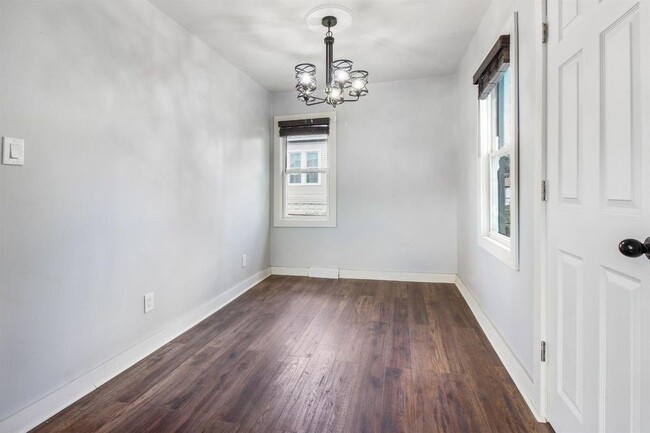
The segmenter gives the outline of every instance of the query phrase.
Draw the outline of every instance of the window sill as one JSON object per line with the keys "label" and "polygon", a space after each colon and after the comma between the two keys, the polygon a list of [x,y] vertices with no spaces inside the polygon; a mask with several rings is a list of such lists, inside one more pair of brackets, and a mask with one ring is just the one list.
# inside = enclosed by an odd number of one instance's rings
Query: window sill
{"label": "window sill", "polygon": [[313,227],[332,228],[336,227],[336,219],[300,219],[284,218],[274,219],[274,227],[283,227],[287,228],[294,227]]}
{"label": "window sill", "polygon": [[494,239],[488,235],[480,235],[478,242],[479,246],[492,255],[510,267],[515,270],[519,270],[518,258],[516,253],[509,244],[507,245]]}

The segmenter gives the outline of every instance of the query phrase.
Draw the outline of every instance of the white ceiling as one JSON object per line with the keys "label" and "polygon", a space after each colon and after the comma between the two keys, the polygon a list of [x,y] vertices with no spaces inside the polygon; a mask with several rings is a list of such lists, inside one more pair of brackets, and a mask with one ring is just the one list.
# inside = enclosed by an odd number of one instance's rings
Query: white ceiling
{"label": "white ceiling", "polygon": [[[333,30],[335,39],[334,59],[345,58],[355,61],[355,69],[368,69],[370,83],[419,78],[454,73],[477,27],[491,0],[336,0],[336,4],[342,5],[352,12],[352,26],[344,31]],[[329,2],[314,0],[149,0],[155,5],[271,92],[289,91],[294,88],[294,65],[304,62],[315,63],[320,84],[324,60],[324,28],[318,33],[311,31],[305,23],[305,17],[310,10]]]}

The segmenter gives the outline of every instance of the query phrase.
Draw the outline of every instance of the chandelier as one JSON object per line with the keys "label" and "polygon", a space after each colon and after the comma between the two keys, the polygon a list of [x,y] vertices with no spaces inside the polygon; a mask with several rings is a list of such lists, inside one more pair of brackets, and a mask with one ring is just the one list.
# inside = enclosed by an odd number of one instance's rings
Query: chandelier
{"label": "chandelier", "polygon": [[[367,94],[368,72],[364,70],[352,70],[354,63],[350,60],[342,59],[333,61],[333,50],[334,38],[331,30],[337,23],[337,18],[333,16],[322,17],[322,25],[328,29],[324,40],[325,46],[325,83],[324,98],[313,95],[317,88],[316,77],[316,68],[314,64],[308,63],[303,63],[296,65],[295,70],[296,85],[295,87],[298,92],[298,99],[304,102],[308,106],[326,103],[334,107],[345,102],[355,102]],[[345,94],[347,90],[348,99]]]}

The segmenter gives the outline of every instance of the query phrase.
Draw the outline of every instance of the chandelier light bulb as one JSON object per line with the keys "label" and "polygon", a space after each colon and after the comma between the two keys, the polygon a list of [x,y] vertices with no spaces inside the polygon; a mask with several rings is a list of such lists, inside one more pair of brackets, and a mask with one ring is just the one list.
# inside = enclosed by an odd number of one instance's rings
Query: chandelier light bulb
{"label": "chandelier light bulb", "polygon": [[330,96],[335,99],[338,99],[341,95],[341,90],[337,88],[332,88],[330,91]]}
{"label": "chandelier light bulb", "polygon": [[348,79],[349,81],[349,73],[346,71],[342,70],[338,69],[340,70],[336,70],[334,76],[334,80],[338,83],[345,83]]}

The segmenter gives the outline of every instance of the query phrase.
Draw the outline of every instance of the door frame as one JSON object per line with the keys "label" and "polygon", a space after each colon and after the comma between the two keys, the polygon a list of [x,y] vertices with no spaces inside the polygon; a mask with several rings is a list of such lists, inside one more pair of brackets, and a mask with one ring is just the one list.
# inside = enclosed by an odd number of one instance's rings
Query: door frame
{"label": "door frame", "polygon": [[534,327],[533,331],[534,339],[533,349],[535,358],[533,377],[537,379],[534,384],[534,391],[538,400],[536,404],[540,417],[546,420],[548,403],[548,385],[547,362],[542,361],[542,342],[547,342],[549,338],[548,331],[548,306],[547,257],[548,250],[547,241],[547,213],[545,185],[547,181],[547,166],[548,114],[547,110],[548,92],[547,78],[548,74],[548,45],[544,37],[548,38],[548,0],[535,1],[535,22],[538,27],[535,39],[536,76],[539,84],[536,88],[535,95],[535,128],[537,132],[534,147],[535,166],[534,179],[537,186],[535,190],[533,215],[534,237],[533,243],[534,253],[533,279],[534,283]]}

